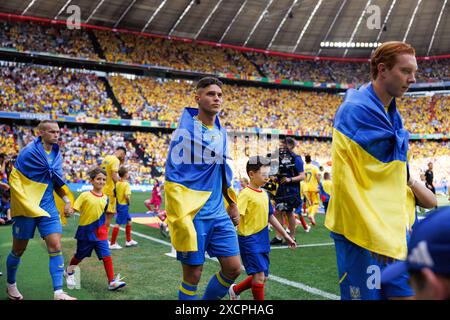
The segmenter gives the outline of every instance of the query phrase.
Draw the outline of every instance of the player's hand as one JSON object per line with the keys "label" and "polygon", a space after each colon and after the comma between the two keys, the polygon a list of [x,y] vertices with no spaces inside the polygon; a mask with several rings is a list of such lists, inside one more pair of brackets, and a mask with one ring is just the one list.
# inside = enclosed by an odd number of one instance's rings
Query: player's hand
{"label": "player's hand", "polygon": [[66,217],[68,217],[72,216],[74,212],[72,207],[71,204],[72,203],[67,203],[66,205],[65,203],[64,209],[64,213]]}
{"label": "player's hand", "polygon": [[280,181],[280,184],[283,184],[292,182],[292,178],[286,177],[282,177]]}
{"label": "player's hand", "polygon": [[285,239],[287,243],[289,248],[291,249],[295,249],[297,248],[297,244],[288,234],[286,238],[285,236]]}
{"label": "player's hand", "polygon": [[231,203],[228,207],[227,212],[228,210],[228,216],[229,214],[230,218],[235,226],[236,226],[240,223],[239,222],[240,217],[237,206],[235,203]]}

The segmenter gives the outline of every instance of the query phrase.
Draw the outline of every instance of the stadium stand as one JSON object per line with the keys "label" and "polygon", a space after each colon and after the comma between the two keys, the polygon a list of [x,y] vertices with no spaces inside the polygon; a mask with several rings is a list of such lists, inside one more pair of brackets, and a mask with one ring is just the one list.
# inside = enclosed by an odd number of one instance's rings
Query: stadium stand
{"label": "stadium stand", "polygon": [[[74,129],[70,129],[66,127],[61,127],[60,144],[63,156],[63,169],[66,176],[65,178],[67,182],[88,183],[88,173],[91,168],[100,164],[105,156],[113,153],[117,146],[124,146],[128,149],[126,164],[130,170],[130,182],[138,184],[149,184],[153,178],[158,177],[163,173],[164,161],[167,151],[166,140],[170,137],[167,135],[155,134],[151,133],[87,130],[80,127]],[[6,142],[5,146],[9,151],[14,150],[11,155],[17,155],[18,150],[33,140],[36,136],[36,129],[24,126],[15,126],[13,127],[2,125],[0,140]],[[138,150],[142,150],[145,153],[140,155]],[[162,150],[159,154],[155,148]]]}
{"label": "stadium stand", "polygon": [[[83,114],[90,117],[120,118],[118,111],[108,94],[104,84],[97,75],[67,69],[32,66],[0,67],[0,92],[4,98],[2,102],[2,111],[8,111],[61,114],[59,115]],[[245,87],[234,85],[224,85],[225,107],[222,113],[222,124],[228,128],[241,130],[252,127],[297,130],[302,136],[330,136],[334,114],[342,99],[340,95],[292,90],[255,87]],[[147,77],[137,77],[133,79],[119,75],[112,75],[108,80],[123,110],[136,120],[152,120],[169,123],[177,122],[183,108],[195,105],[194,94],[192,90],[192,80],[165,80]],[[448,95],[437,94],[433,96],[406,96],[399,101],[399,109],[404,118],[406,129],[416,134],[450,133],[450,120],[448,116],[450,109],[450,99]]]}
{"label": "stadium stand", "polygon": [[[80,127],[75,129],[62,127],[60,143],[63,152],[64,160],[63,167],[65,171],[67,182],[87,182],[87,173],[91,167],[98,165],[103,157],[109,154],[119,145],[125,146],[128,150],[127,165],[130,169],[130,182],[138,184],[147,184],[157,177],[161,179],[163,174],[170,140],[170,134],[141,132],[125,132],[100,130],[85,130]],[[429,161],[435,162],[435,181],[440,182],[442,178],[450,176],[450,141],[434,142],[410,141],[410,151],[411,157],[410,166],[412,174],[418,179],[425,170]],[[245,164],[250,156],[254,153],[262,154],[273,151],[275,145],[261,143],[243,136],[234,140],[230,145],[231,166],[237,177],[245,176]],[[19,149],[31,141],[35,136],[34,129],[23,126],[16,126],[0,125],[0,131],[1,153],[17,154]],[[325,141],[307,138],[298,140],[295,152],[303,157],[307,154],[311,155],[313,160],[328,167],[331,162],[331,141]]]}
{"label": "stadium stand", "polygon": [[99,59],[89,38],[87,33],[83,29],[77,30],[70,30],[62,26],[51,26],[47,24],[35,22],[20,22],[0,21],[0,43],[1,47],[12,48],[22,52],[27,51],[42,52],[68,55],[73,57],[90,59],[95,60]]}
{"label": "stadium stand", "polygon": [[108,61],[115,62],[122,62],[169,67],[174,69],[213,73],[217,72],[259,76],[256,67],[239,52],[235,50],[222,48],[216,48],[206,45],[197,45],[194,43],[186,43],[178,41],[172,41],[161,38],[155,38],[131,34],[113,33],[106,31],[95,30],[94,32],[98,39]]}
{"label": "stadium stand", "polygon": [[[269,78],[319,82],[361,84],[369,81],[369,64],[364,62],[348,62],[291,58],[254,52],[244,53],[234,49],[217,47],[189,42],[102,30],[94,30],[93,33],[100,44],[107,61],[167,67],[177,70],[213,73],[219,72],[237,74],[243,77],[257,77],[264,76]],[[13,22],[0,20],[0,47],[13,48],[19,51],[29,51],[53,53],[94,60],[99,60],[99,55],[95,52],[94,45],[85,29],[75,30],[69,30],[56,25],[50,25],[38,22]],[[445,59],[418,60],[417,82],[436,82],[449,80],[450,58]]]}
{"label": "stadium stand", "polygon": [[118,113],[111,100],[107,96],[105,89],[105,85],[95,74],[81,73],[83,72],[52,67],[26,66],[0,67],[0,93],[3,98],[1,103],[3,111],[12,111],[36,113],[44,113],[61,114],[66,115],[83,113],[87,116],[97,118],[101,117],[118,118]]}

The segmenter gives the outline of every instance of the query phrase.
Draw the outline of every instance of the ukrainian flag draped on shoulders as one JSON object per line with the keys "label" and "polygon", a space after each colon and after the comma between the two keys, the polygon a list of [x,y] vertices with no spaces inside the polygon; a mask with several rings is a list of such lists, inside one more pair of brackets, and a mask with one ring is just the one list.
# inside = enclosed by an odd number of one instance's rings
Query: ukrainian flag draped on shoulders
{"label": "ukrainian flag draped on shoulders", "polygon": [[231,169],[227,163],[227,131],[221,127],[217,116],[214,124],[220,129],[220,141],[212,147],[203,137],[201,130],[194,118],[198,113],[198,109],[185,107],[177,128],[173,134],[166,163],[165,184],[165,201],[168,223],[173,247],[180,252],[197,251],[197,236],[193,221],[196,215],[208,200],[212,193],[213,187],[213,182],[211,178],[218,170],[222,170],[222,175],[226,184],[227,193],[232,202],[236,202],[236,194],[231,187],[232,175]]}
{"label": "ukrainian flag draped on shoulders", "polygon": [[[71,200],[73,197],[63,180],[62,161],[62,157],[57,144],[53,144],[53,152],[55,152],[55,157],[51,166],[48,162],[40,136],[23,148],[19,154],[9,178],[11,190],[11,216],[23,216],[35,218],[45,216],[50,218],[50,213],[41,208],[40,204],[50,184],[54,185],[65,190]],[[57,207],[61,217],[61,211],[64,208]]]}
{"label": "ukrainian flag draped on shoulders", "polygon": [[406,206],[407,171],[406,166],[409,134],[404,128],[394,98],[387,110],[375,93],[372,84],[357,90],[349,89],[335,116],[333,128],[332,155],[332,193],[324,225],[330,230],[345,237],[350,241],[370,251],[397,259],[405,259],[407,251],[405,232],[408,221]]}

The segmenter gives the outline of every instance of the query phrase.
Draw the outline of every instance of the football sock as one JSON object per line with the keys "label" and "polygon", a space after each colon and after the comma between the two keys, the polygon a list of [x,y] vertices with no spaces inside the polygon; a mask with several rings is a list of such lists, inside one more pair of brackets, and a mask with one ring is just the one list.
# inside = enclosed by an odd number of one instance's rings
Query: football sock
{"label": "football sock", "polygon": [[125,230],[126,228],[126,241],[129,241],[127,242],[131,241],[131,225],[127,224]]}
{"label": "football sock", "polygon": [[308,227],[306,222],[303,216],[301,215],[299,215],[299,219],[301,223],[303,228],[306,230],[307,228]]}
{"label": "football sock", "polygon": [[116,225],[113,229],[110,244],[111,242],[111,245],[115,244],[117,239],[118,234],[120,229],[119,230],[119,225]]}
{"label": "football sock", "polygon": [[109,283],[114,280],[114,270],[112,258],[113,257],[109,256],[107,257],[103,257],[103,262],[106,273],[107,274],[108,282]]}
{"label": "football sock", "polygon": [[52,280],[54,291],[62,289],[63,285],[64,265],[64,259],[61,251],[57,251],[53,252],[48,252],[49,254],[49,269]]}
{"label": "football sock", "polygon": [[234,282],[234,280],[227,279],[220,271],[215,273],[212,277],[209,282],[202,298],[202,300],[218,300],[224,297],[227,293],[229,288]]}
{"label": "football sock", "polygon": [[11,251],[7,258],[6,265],[7,263],[7,280],[8,284],[14,284],[16,281],[16,274],[21,258],[20,256],[17,256]]}
{"label": "football sock", "polygon": [[233,287],[233,291],[238,295],[242,292],[252,287],[252,284],[253,276],[248,276],[247,278],[235,286]]}
{"label": "football sock", "polygon": [[185,280],[183,280],[180,285],[178,293],[178,299],[181,300],[196,300],[197,298],[197,287],[198,286],[187,283]]}
{"label": "football sock", "polygon": [[252,293],[255,301],[256,300],[264,300],[264,283],[253,283],[251,289],[252,287]]}

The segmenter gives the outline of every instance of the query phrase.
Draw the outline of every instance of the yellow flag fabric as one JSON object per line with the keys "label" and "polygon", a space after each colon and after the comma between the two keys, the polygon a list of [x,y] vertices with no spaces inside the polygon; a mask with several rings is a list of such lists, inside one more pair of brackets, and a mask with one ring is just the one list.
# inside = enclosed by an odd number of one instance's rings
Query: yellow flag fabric
{"label": "yellow flag fabric", "polygon": [[407,210],[407,155],[409,134],[404,128],[393,98],[387,112],[371,85],[355,90],[348,90],[343,103],[339,108],[335,116],[333,128],[332,157],[332,192],[324,225],[333,232],[342,235],[348,240],[370,251],[400,260],[405,259],[407,251],[406,232],[409,222],[409,216]]}

